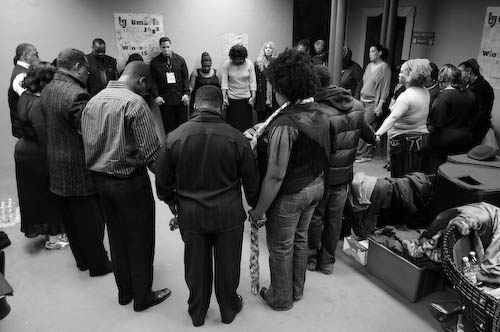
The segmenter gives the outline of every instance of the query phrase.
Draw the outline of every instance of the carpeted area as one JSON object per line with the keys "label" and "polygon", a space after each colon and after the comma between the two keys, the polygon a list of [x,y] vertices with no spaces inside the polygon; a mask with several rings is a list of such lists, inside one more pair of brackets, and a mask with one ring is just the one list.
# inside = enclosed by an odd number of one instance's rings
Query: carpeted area
{"label": "carpeted area", "polygon": [[[167,287],[173,291],[171,297],[161,304],[140,313],[135,313],[131,304],[124,306],[118,305],[116,286],[112,275],[90,278],[87,272],[80,272],[76,267],[69,249],[58,251],[45,250],[43,238],[26,239],[16,227],[4,229],[8,234],[13,244],[6,249],[6,277],[15,289],[14,296],[7,299],[13,310],[0,324],[0,332],[67,332],[187,331],[194,330],[187,312],[188,289],[184,281],[183,254],[183,244],[178,230],[173,232],[167,227],[171,216],[168,206],[158,201],[157,206],[155,271],[154,282],[155,289]],[[244,298],[244,308],[231,325],[225,325],[220,322],[219,310],[214,295],[204,326],[196,329],[202,331],[319,331],[400,332],[441,331],[438,323],[429,313],[429,302],[453,299],[453,295],[448,291],[434,293],[417,303],[410,303],[368,273],[366,269],[338,250],[338,257],[333,274],[329,276],[314,272],[308,272],[303,300],[295,303],[293,310],[285,312],[275,312],[268,308],[261,299],[250,293],[249,260],[249,226],[247,222],[245,230],[239,292]],[[383,168],[386,160],[376,160],[365,164],[356,164],[355,170],[378,176],[389,176]],[[265,231],[261,229],[261,286],[267,286],[269,282],[268,256],[265,241]],[[3,191],[0,199],[4,200],[9,195],[15,197],[15,182],[11,169],[0,174]]]}

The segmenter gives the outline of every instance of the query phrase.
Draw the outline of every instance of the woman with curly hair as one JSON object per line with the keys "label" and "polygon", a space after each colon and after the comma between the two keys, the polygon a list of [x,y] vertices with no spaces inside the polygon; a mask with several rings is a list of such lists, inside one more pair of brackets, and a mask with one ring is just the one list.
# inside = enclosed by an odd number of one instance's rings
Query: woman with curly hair
{"label": "woman with curly hair", "polygon": [[426,125],[429,112],[430,95],[424,84],[430,80],[430,75],[431,71],[430,62],[426,59],[413,59],[405,62],[401,67],[399,77],[399,82],[407,88],[397,98],[395,102],[391,107],[391,112],[376,132],[376,137],[379,142],[380,136],[388,132],[391,173],[391,177],[400,177],[410,172],[419,171],[423,171],[423,164],[425,149],[427,148],[429,139],[429,133]]}
{"label": "woman with curly hair", "polygon": [[446,64],[440,70],[438,76],[438,81],[442,91],[435,100],[431,108],[429,117],[428,126],[430,134],[430,148],[427,154],[426,169],[427,173],[435,173],[441,164],[445,162],[448,155],[465,153],[471,148],[472,136],[470,128],[470,124],[477,111],[476,97],[470,89],[465,89],[462,79],[462,72],[452,64]]}
{"label": "woman with curly hair", "polygon": [[256,89],[257,89],[255,72],[253,63],[247,59],[248,53],[246,48],[242,45],[235,45],[230,48],[229,55],[230,59],[225,62],[222,68],[221,79],[221,87],[224,100],[224,104],[226,108],[226,120],[231,125],[242,132],[246,130],[252,126],[252,108],[255,102]]}
{"label": "woman with curly hair", "polygon": [[277,104],[275,94],[269,81],[266,76],[265,71],[272,60],[276,58],[278,53],[275,44],[271,41],[266,41],[263,46],[255,63],[255,70],[257,85],[256,98],[254,108],[257,114],[257,118],[258,122],[264,122],[273,110],[277,108]]}
{"label": "woman with curly hair", "polygon": [[327,165],[330,151],[330,141],[328,121],[321,111],[320,105],[314,102],[315,86],[317,78],[309,55],[297,50],[286,50],[268,65],[267,75],[276,93],[276,98],[280,106],[257,131],[255,135],[259,168],[263,180],[258,204],[249,212],[252,223],[260,225],[265,213],[267,218],[266,226],[271,282],[268,288],[262,288],[260,295],[273,310],[288,310],[292,308],[293,302],[301,299],[303,295],[308,251],[308,228],[314,209],[323,195],[324,188],[323,171]]}
{"label": "woman with curly hair", "polygon": [[21,126],[21,136],[15,147],[15,161],[16,179],[21,217],[21,230],[29,239],[41,235],[47,235],[46,249],[61,249],[69,245],[64,236],[60,235],[63,231],[62,220],[62,201],[49,190],[49,175],[46,154],[47,134],[44,114],[41,109],[39,100],[40,92],[52,79],[56,69],[49,64],[42,63],[30,67],[24,80],[23,86],[26,90],[20,97],[17,106],[18,114]]}

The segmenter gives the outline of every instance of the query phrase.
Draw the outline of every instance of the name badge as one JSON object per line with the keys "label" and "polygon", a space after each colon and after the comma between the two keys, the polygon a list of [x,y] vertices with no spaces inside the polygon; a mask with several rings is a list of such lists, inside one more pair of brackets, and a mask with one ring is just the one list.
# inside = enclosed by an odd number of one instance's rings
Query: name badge
{"label": "name badge", "polygon": [[167,83],[170,84],[175,84],[176,82],[175,73],[171,72],[167,72],[166,75]]}

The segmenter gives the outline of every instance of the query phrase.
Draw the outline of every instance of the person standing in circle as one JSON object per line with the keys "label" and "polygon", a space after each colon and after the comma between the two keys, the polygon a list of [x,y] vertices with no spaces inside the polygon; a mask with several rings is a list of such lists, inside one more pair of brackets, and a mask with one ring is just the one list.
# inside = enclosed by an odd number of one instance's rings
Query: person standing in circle
{"label": "person standing in circle", "polygon": [[[370,62],[366,67],[363,76],[363,86],[360,92],[360,100],[363,104],[365,111],[365,118],[372,128],[376,130],[381,122],[383,110],[383,106],[387,99],[390,91],[391,71],[390,66],[385,62],[388,52],[386,48],[379,44],[373,44],[369,50],[369,56]],[[356,162],[363,162],[370,161],[373,153],[372,148],[364,140],[360,140],[358,147]]]}
{"label": "person standing in circle", "polygon": [[242,45],[235,45],[230,48],[229,55],[230,59],[225,62],[222,69],[222,78],[221,87],[223,95],[224,104],[227,108],[226,115],[227,122],[242,132],[252,126],[252,107],[254,106],[257,87],[255,71],[253,63],[247,59],[248,55],[247,49]]}
{"label": "person standing in circle", "polygon": [[190,86],[191,94],[189,111],[191,116],[194,111],[194,99],[196,92],[201,86],[208,85],[212,85],[220,88],[220,80],[218,75],[217,70],[212,68],[212,61],[211,57],[208,52],[203,52],[201,56],[201,68],[198,68],[193,71],[190,76]]}
{"label": "person standing in circle", "polygon": [[186,63],[183,57],[173,52],[172,43],[169,37],[162,37],[159,41],[161,53],[152,60],[150,66],[151,74],[156,85],[152,91],[153,97],[160,108],[160,112],[165,132],[167,134],[176,128],[187,120],[187,107],[189,103],[189,86],[188,71]]}
{"label": "person standing in circle", "polygon": [[271,61],[277,57],[277,49],[275,45],[271,40],[264,43],[264,44],[255,63],[255,71],[257,84],[256,99],[254,107],[257,114],[257,119],[259,123],[265,121],[272,111],[278,107],[276,100],[275,94],[270,83],[265,74],[265,71]]}

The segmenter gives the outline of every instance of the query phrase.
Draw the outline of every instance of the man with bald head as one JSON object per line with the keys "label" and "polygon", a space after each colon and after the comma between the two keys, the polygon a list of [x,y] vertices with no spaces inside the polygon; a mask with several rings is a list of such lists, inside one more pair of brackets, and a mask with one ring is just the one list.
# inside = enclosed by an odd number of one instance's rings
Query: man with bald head
{"label": "man with bald head", "polygon": [[221,115],[222,93],[220,89],[214,86],[204,86],[196,91],[194,106],[195,111],[189,121],[181,125],[169,134],[156,164],[156,184],[159,198],[167,203],[174,214],[178,214],[178,223],[185,246],[184,262],[185,266],[185,279],[189,289],[188,310],[194,326],[203,326],[211,298],[213,275],[213,264],[215,268],[215,291],[221,314],[222,323],[230,324],[242,307],[242,299],[236,292],[239,284],[243,229],[243,223],[246,217],[242,202],[241,185],[243,185],[249,205],[255,206],[259,193],[259,177],[256,164],[248,141],[241,132],[225,122]]}
{"label": "man with bald head", "polygon": [[133,61],[126,66],[119,80],[108,82],[107,87],[91,99],[83,111],[82,120],[82,133],[87,167],[95,174],[97,190],[103,206],[110,244],[113,268],[118,289],[118,303],[124,306],[134,300],[134,311],[142,311],[165,300],[172,292],[167,288],[157,291],[152,291],[155,235],[155,205],[147,168],[153,169],[153,165],[159,153],[160,143],[155,130],[152,113],[147,104],[141,96],[148,92],[151,81],[149,66],[139,61]]}
{"label": "man with bald head", "polygon": [[117,64],[116,58],[106,55],[106,44],[104,40],[100,38],[95,38],[92,42],[92,52],[86,55],[89,63],[89,75],[87,85],[88,91],[92,97],[106,87],[108,81],[118,79]]}

